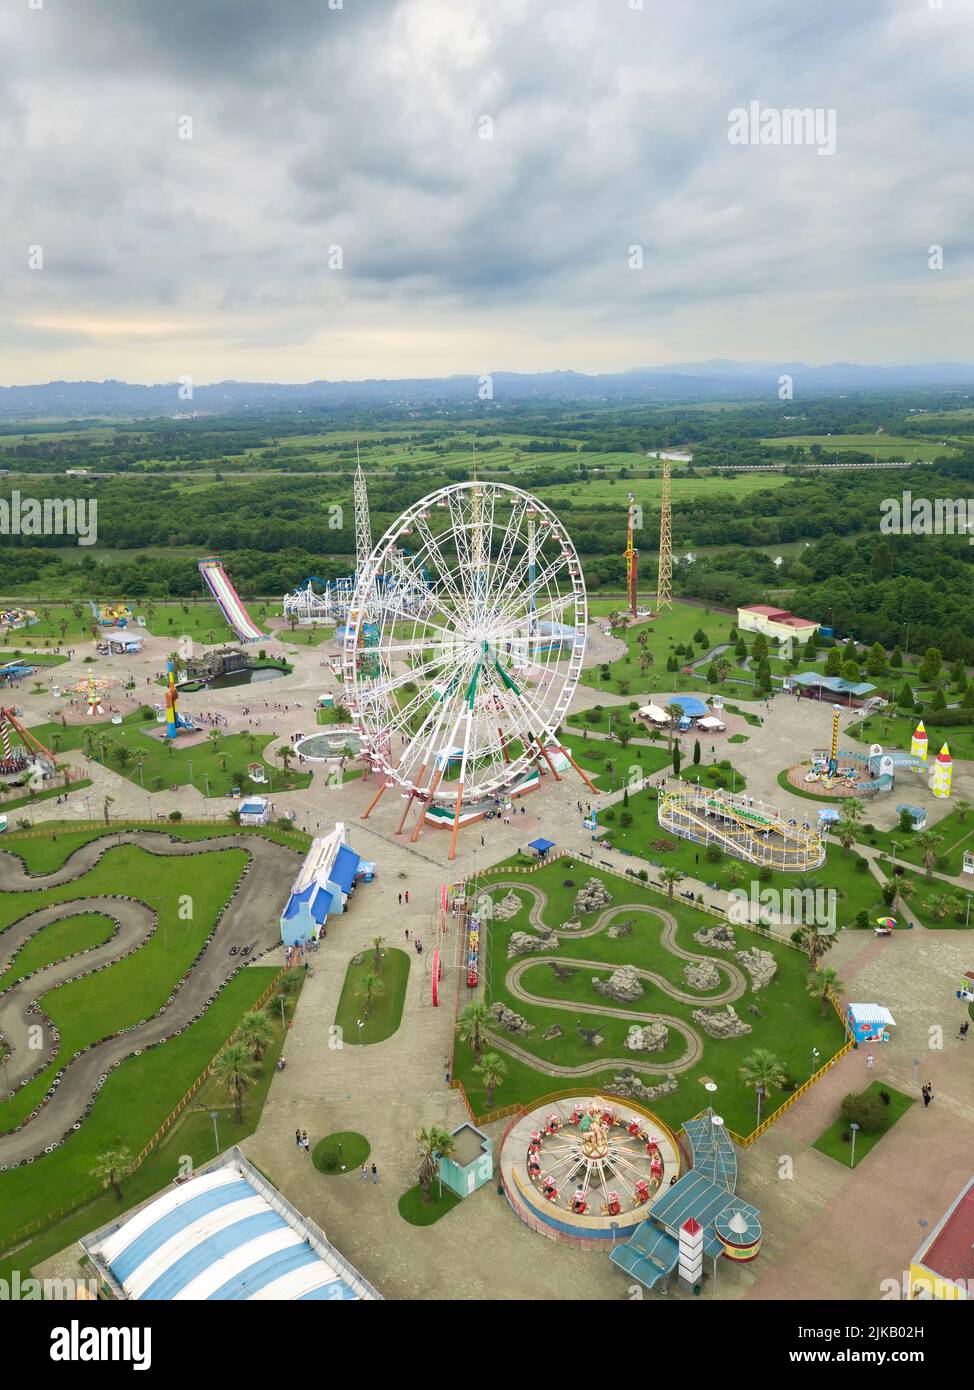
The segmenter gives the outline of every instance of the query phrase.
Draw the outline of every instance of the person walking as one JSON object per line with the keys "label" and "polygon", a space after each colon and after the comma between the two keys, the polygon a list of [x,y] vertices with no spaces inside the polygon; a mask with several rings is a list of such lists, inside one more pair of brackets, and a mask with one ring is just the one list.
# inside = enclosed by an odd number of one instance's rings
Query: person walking
{"label": "person walking", "polygon": [[409,930],[407,927],[405,930],[405,938],[407,942],[408,942],[410,938]]}
{"label": "person walking", "polygon": [[926,1082],[921,1089],[921,1093],[923,1098],[924,1108],[927,1108],[933,1099],[932,1084],[931,1082]]}
{"label": "person walking", "polygon": [[405,892],[405,902],[408,906],[410,898],[409,892],[408,888]]}
{"label": "person walking", "polygon": [[398,895],[398,900],[400,907],[402,904],[403,900],[403,896],[401,890]]}
{"label": "person walking", "polygon": [[302,1133],[302,1146],[305,1152],[310,1155],[310,1144],[307,1132],[305,1129]]}
{"label": "person walking", "polygon": [[960,1028],[958,1036],[960,1040],[966,1040],[970,1025],[969,1020],[965,1020],[960,1026]]}
{"label": "person walking", "polygon": [[296,1128],[295,1135],[296,1146],[300,1149],[302,1147],[301,1130]]}
{"label": "person walking", "polygon": [[374,1161],[371,1166],[371,1180],[373,1185],[377,1183],[377,1166]]}
{"label": "person walking", "polygon": [[368,1174],[368,1169],[367,1164],[363,1163],[360,1176],[363,1182],[367,1180]]}

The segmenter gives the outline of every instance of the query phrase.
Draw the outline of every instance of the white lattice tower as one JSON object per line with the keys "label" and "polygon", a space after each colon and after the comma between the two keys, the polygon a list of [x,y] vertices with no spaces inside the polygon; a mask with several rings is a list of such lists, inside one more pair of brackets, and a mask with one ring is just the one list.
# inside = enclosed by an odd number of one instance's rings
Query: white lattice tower
{"label": "white lattice tower", "polygon": [[356,425],[356,468],[353,487],[356,539],[356,576],[360,575],[364,570],[372,551],[372,539],[367,488],[360,462],[358,431]]}
{"label": "white lattice tower", "polygon": [[694,1217],[689,1217],[679,1229],[679,1255],[678,1278],[685,1287],[692,1289],[701,1283],[703,1270],[703,1229]]}

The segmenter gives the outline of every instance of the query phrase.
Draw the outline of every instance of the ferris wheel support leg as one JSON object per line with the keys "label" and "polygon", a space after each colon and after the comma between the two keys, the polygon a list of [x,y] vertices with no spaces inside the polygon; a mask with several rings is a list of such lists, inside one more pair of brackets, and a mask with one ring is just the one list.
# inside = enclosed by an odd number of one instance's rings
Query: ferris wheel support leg
{"label": "ferris wheel support leg", "polygon": [[456,850],[457,838],[460,825],[460,814],[463,791],[463,783],[460,782],[458,789],[454,812],[454,821],[451,838],[451,843],[449,857],[451,861],[456,858]]}
{"label": "ferris wheel support leg", "polygon": [[574,759],[569,751],[562,745],[558,745],[559,749],[568,760],[571,765],[591,791],[597,792],[598,789],[585,772]]}
{"label": "ferris wheel support leg", "polygon": [[[397,835],[401,833],[416,795],[416,790],[411,790],[406,800],[406,804],[395,832]],[[417,781],[421,781],[425,771],[425,763],[420,771]]]}
{"label": "ferris wheel support leg", "polygon": [[420,815],[410,838],[410,843],[416,843],[423,827],[427,807],[432,804],[432,799],[443,773],[443,769],[437,769],[426,792],[418,794],[421,804]]}
{"label": "ferris wheel support leg", "polygon": [[539,735],[534,735],[533,738],[553,775],[556,781],[560,782],[561,778],[554,765]]}
{"label": "ferris wheel support leg", "polygon": [[362,814],[361,818],[366,819],[377,804],[386,789],[387,783],[383,780],[378,791],[371,801],[366,809]]}
{"label": "ferris wheel support leg", "polygon": [[498,731],[502,751],[505,763],[510,763],[510,755],[506,737],[502,728],[498,726]]}

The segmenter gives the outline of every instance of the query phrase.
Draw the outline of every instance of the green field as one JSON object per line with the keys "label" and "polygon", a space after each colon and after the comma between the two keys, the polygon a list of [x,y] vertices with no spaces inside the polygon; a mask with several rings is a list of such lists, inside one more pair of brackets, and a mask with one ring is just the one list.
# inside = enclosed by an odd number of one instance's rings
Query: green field
{"label": "green field", "polygon": [[814,445],[821,446],[822,456],[826,459],[833,454],[853,451],[873,455],[880,461],[897,458],[913,461],[930,462],[941,456],[952,456],[962,451],[959,447],[937,441],[921,440],[907,436],[893,436],[883,433],[863,434],[802,435],[767,438],[759,442],[770,447],[794,446],[806,448],[806,452]]}
{"label": "green field", "polygon": [[912,1099],[884,1083],[874,1081],[862,1094],[880,1095],[884,1091],[889,1097],[889,1103],[885,1108],[886,1123],[882,1129],[871,1134],[860,1129],[856,1136],[855,1163],[851,1163],[852,1154],[851,1133],[845,1121],[841,1116],[828,1127],[812,1147],[822,1153],[848,1166],[858,1167],[872,1150],[914,1103]]}
{"label": "green field", "polygon": [[[78,1050],[154,1015],[195,960],[248,861],[244,850],[229,848],[179,860],[180,889],[191,898],[193,918],[184,921],[179,912],[179,899],[172,893],[173,863],[130,844],[110,848],[93,868],[81,877],[59,887],[7,895],[0,905],[0,931],[31,912],[58,903],[117,893],[130,893],[136,884],[138,898],[158,914],[158,928],[144,944],[133,953],[81,979],[70,980],[42,997],[43,1009],[60,1034],[59,1051],[48,1066],[19,1090],[4,1109],[4,1122],[8,1128],[26,1118],[43,1097],[59,1067]],[[27,945],[40,950],[44,945],[45,928]]]}
{"label": "green field", "polygon": [[206,743],[188,747],[150,736],[147,730],[158,730],[153,710],[146,719],[144,709],[124,717],[120,726],[109,723],[63,726],[52,723],[35,726],[29,731],[55,754],[68,749],[77,749],[149,792],[170,787],[192,785],[212,796],[228,795],[234,787],[250,788],[247,767],[252,762],[260,762],[266,770],[270,792],[309,787],[312,775],[266,763],[261,753],[274,738],[274,734],[220,734],[219,738],[207,738]]}
{"label": "green field", "polygon": [[[719,1088],[720,1107],[730,1129],[746,1134],[753,1128],[756,1100],[740,1078],[739,1067],[753,1049],[767,1047],[781,1060],[792,1088],[809,1077],[813,1047],[826,1059],[844,1043],[844,1029],[831,1007],[825,1015],[807,993],[808,959],[802,952],[759,933],[735,926],[739,946],[757,944],[775,954],[779,973],[771,986],[755,995],[750,989],[734,1006],[753,1031],[743,1038],[714,1042],[701,1033],[705,1051],[701,1061],[678,1075],[679,1090],[652,1103],[651,1109],[674,1128],[710,1102],[702,1081],[713,1078]],[[601,1033],[605,1056],[622,1057],[628,1025],[624,1008],[617,1017],[586,1013],[586,1003],[610,1004],[591,989],[592,969],[584,965],[563,984],[544,963],[529,964],[521,986],[555,1001],[560,996],[578,1006],[577,1012],[525,1001],[511,994],[506,983],[508,972],[507,943],[513,930],[529,930],[527,895],[502,866],[484,877],[480,889],[487,891],[491,882],[512,886],[523,907],[512,919],[491,923],[483,978],[489,982],[488,1002],[503,1001],[534,1024],[534,1032],[516,1043],[538,1057],[534,1067],[504,1053],[507,1075],[495,1093],[495,1106],[524,1103],[571,1084],[568,1079],[545,1072],[546,1061],[573,1066],[599,1058],[578,1033],[578,1026]],[[698,955],[709,954],[692,940],[694,931],[715,921],[678,899],[671,903],[650,889],[597,871],[580,862],[562,858],[538,872],[528,882],[549,897],[543,920],[555,926],[572,915],[576,888],[593,876],[603,880],[617,906],[644,904],[665,908],[677,918],[677,945]],[[610,939],[603,930],[584,939],[561,933],[556,953],[561,963],[570,969],[573,960],[603,962],[608,969],[625,962],[653,971],[674,982],[681,977],[683,963],[662,945],[659,919],[636,913],[632,935]],[[457,1039],[453,1073],[462,1082],[476,1114],[486,1111],[486,1095],[474,1068],[473,1050]],[[691,1006],[670,997],[657,987],[646,987],[642,1009],[661,1012],[689,1023]],[[645,1060],[658,1064],[685,1051],[673,1030],[665,1053],[648,1054]],[[595,1088],[612,1079],[617,1069],[585,1076],[585,1086]],[[547,1043],[541,1035],[554,1022],[563,1028],[561,1036]],[[787,1089],[770,1097],[769,1106],[782,1102]],[[640,1054],[633,1053],[631,1066],[640,1075]],[[761,1014],[753,1016],[748,1007],[752,999]],[[583,917],[583,927],[595,920],[594,915]]]}
{"label": "green field", "polygon": [[[373,949],[364,951],[364,959],[357,965],[354,960],[348,966],[336,1014],[335,1022],[345,1044],[366,1045],[383,1041],[394,1034],[400,1026],[411,962],[409,954],[396,948],[382,947],[381,971],[376,972]],[[381,983],[372,998],[371,1007],[366,1018],[367,994],[366,978],[374,975]]]}

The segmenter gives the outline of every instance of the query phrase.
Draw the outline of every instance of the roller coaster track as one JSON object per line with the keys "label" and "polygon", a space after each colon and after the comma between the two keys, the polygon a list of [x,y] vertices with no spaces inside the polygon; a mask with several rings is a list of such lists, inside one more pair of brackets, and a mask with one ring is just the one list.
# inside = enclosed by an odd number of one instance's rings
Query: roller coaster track
{"label": "roller coaster track", "polygon": [[[74,1057],[60,1059],[57,1034],[37,1001],[60,985],[114,963],[137,949],[158,929],[154,911],[135,897],[102,896],[79,899],[30,912],[0,933],[0,1035],[13,1048],[6,1067],[13,1092],[55,1061],[63,1063],[57,1077],[30,1117],[12,1130],[0,1131],[0,1170],[48,1154],[80,1128],[109,1072],[123,1060],[184,1030],[204,1014],[217,993],[237,971],[279,943],[278,914],[268,910],[271,901],[284,902],[298,863],[298,854],[262,837],[242,834],[188,841],[174,839],[161,832],[129,832],[96,839],[78,848],[61,867],[46,875],[31,875],[23,861],[8,851],[0,853],[0,891],[7,893],[51,889],[74,881],[89,872],[107,851],[119,844],[134,844],[153,854],[176,857],[244,847],[249,860],[198,959],[155,1014],[119,1033],[98,1040]],[[24,979],[16,980],[16,955],[27,940],[54,921],[91,913],[105,915],[117,923],[108,940],[34,971]],[[28,1048],[28,1027],[41,1025],[44,1046],[38,1051]],[[246,958],[229,954],[230,946],[253,948]],[[7,1119],[0,1103],[0,1127]]]}
{"label": "roller coaster track", "polygon": [[[632,1052],[621,1058],[602,1058],[574,1066],[557,1064],[543,1059],[496,1030],[490,1029],[491,1044],[535,1069],[559,1076],[571,1077],[591,1075],[615,1067],[662,1075],[688,1070],[703,1056],[703,1042],[694,1028],[672,1015],[636,1010],[628,1006],[557,1000],[529,992],[520,984],[522,974],[533,965],[557,963],[602,971],[614,969],[611,962],[533,953],[517,961],[505,976],[505,986],[518,1001],[579,1014],[596,1015],[642,1024],[660,1021],[681,1035],[688,1043],[684,1055],[671,1062],[649,1062],[647,1054]],[[590,926],[561,934],[565,940],[591,937],[607,926],[616,916],[643,913],[662,921],[661,944],[678,958],[695,963],[711,959],[731,980],[731,984],[718,994],[690,994],[675,987],[661,975],[633,966],[640,978],[648,980],[676,1000],[701,1007],[729,1004],[745,995],[749,984],[743,972],[729,961],[685,950],[676,943],[677,919],[667,911],[645,904],[621,904],[604,909]],[[491,890],[505,889],[528,895],[533,900],[529,909],[529,924],[540,931],[549,929],[542,916],[548,904],[547,895],[535,886],[519,882],[499,881],[490,885]]]}

